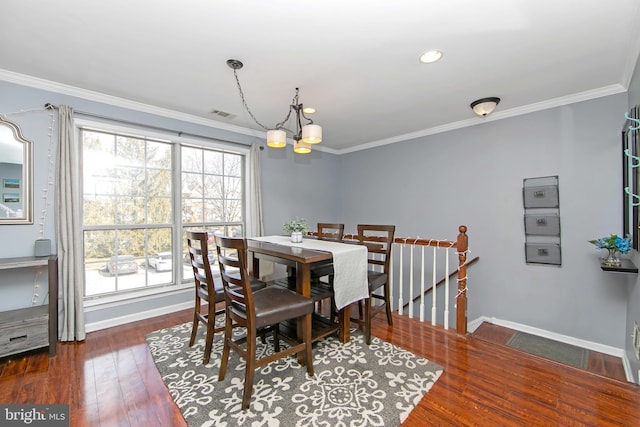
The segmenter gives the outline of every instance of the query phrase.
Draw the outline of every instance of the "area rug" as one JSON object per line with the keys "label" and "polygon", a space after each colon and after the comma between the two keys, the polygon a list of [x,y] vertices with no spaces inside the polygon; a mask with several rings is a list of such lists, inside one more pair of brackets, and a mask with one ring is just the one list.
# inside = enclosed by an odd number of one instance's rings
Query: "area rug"
{"label": "area rug", "polygon": [[[399,426],[442,374],[443,367],[374,337],[367,347],[362,332],[353,329],[349,343],[341,344],[335,336],[319,341],[313,348],[315,376],[310,377],[294,357],[286,357],[256,370],[252,398],[249,410],[241,411],[245,362],[236,354],[231,352],[225,380],[218,382],[223,333],[215,334],[210,364],[203,366],[204,328],[200,328],[197,342],[192,348],[188,346],[191,328],[191,322],[149,333],[146,338],[154,360],[165,384],[189,426],[385,426]],[[274,352],[270,336],[265,345],[258,341],[258,356]]]}
{"label": "area rug", "polygon": [[522,332],[517,331],[507,343],[508,346],[515,348],[565,364],[583,369],[587,369],[588,357],[588,350],[577,346]]}

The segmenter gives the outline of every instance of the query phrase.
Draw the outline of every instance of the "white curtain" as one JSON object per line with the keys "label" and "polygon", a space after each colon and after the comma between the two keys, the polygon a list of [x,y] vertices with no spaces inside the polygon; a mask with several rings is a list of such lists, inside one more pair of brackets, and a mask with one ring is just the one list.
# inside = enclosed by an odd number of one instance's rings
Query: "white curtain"
{"label": "white curtain", "polygon": [[248,178],[249,182],[248,189],[248,207],[247,236],[263,236],[263,230],[262,195],[261,188],[261,184],[260,147],[254,143],[250,148]]}
{"label": "white curtain", "polygon": [[85,339],[85,332],[83,302],[83,280],[81,223],[79,204],[80,190],[79,186],[81,173],[78,150],[74,144],[73,108],[62,105],[59,108],[59,145],[56,166],[56,193],[55,201],[56,217],[56,233],[59,275],[59,312],[58,333],[60,341],[80,341]]}
{"label": "white curtain", "polygon": [[[249,157],[249,166],[248,177],[249,181],[248,190],[248,212],[247,231],[246,236],[250,237],[263,236],[264,231],[263,224],[262,202],[261,179],[261,173],[260,160],[261,150],[260,146],[253,144],[251,147]],[[261,279],[274,273],[274,267],[273,263],[260,260],[260,267]]]}

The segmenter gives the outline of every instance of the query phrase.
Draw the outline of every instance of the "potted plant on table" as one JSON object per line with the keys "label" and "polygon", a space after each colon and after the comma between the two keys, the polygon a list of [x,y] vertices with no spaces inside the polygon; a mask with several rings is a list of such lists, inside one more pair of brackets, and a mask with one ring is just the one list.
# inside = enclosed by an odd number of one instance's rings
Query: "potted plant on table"
{"label": "potted plant on table", "polygon": [[283,225],[283,230],[291,236],[291,241],[294,243],[301,243],[303,234],[307,231],[307,224],[305,219],[299,219],[297,218],[288,222]]}

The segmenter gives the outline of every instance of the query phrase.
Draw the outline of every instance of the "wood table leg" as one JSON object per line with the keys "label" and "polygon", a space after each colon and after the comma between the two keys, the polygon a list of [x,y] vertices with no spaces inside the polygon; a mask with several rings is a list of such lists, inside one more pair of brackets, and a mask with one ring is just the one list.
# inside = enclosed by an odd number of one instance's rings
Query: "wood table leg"
{"label": "wood table leg", "polygon": [[[296,292],[306,297],[311,297],[311,275],[310,273],[311,269],[309,264],[305,263],[297,263],[296,268]],[[298,318],[297,323],[297,338],[299,342],[303,342],[303,332],[304,318]],[[304,354],[298,353],[297,359],[300,364],[305,366],[305,359]]]}
{"label": "wood table leg", "polygon": [[340,327],[339,332],[339,339],[341,343],[348,343],[350,339],[350,305],[348,305],[339,310],[338,315],[338,319]]}
{"label": "wood table leg", "polygon": [[260,276],[260,262],[259,258],[254,255],[252,258],[253,258],[252,263],[253,267],[251,273],[254,276],[252,277],[259,278]]}

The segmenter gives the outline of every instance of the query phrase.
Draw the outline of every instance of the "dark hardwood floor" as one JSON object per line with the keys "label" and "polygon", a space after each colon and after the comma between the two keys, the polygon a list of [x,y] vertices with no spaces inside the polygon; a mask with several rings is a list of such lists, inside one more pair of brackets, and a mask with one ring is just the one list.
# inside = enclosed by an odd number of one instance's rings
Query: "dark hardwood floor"
{"label": "dark hardwood floor", "polygon": [[[549,361],[482,339],[464,336],[396,314],[393,326],[388,326],[383,318],[373,320],[373,334],[444,366],[444,373],[406,421],[404,426],[640,426],[640,388],[634,384],[603,377],[586,371]],[[0,403],[69,403],[72,426],[184,426],[185,422],[160,378],[144,340],[145,333],[191,320],[189,310],[88,334],[84,343],[58,343],[56,358],[48,358],[46,351],[0,361]]]}
{"label": "dark hardwood floor", "polygon": [[[610,378],[622,381],[626,381],[626,375],[624,369],[623,363],[621,358],[591,350],[587,350],[588,357],[586,370],[592,373],[604,376]],[[492,324],[484,321],[473,333],[474,338],[484,339],[497,344],[506,345],[508,341],[512,338],[516,331],[502,326]]]}

